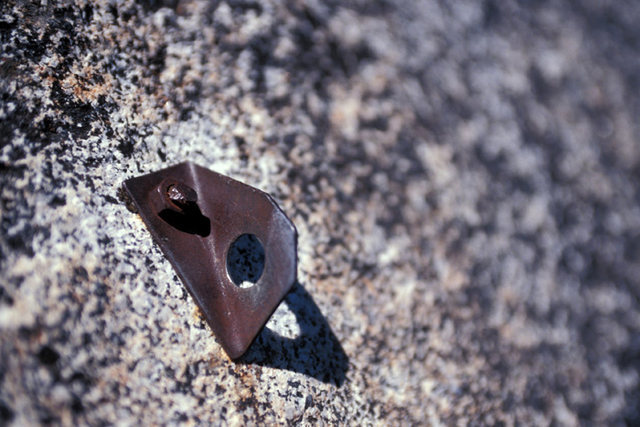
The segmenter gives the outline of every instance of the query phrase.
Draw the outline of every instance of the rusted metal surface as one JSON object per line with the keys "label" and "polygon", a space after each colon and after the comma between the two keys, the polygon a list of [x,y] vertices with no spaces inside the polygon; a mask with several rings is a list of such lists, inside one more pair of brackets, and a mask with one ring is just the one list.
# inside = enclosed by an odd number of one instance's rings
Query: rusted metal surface
{"label": "rusted metal surface", "polygon": [[[269,195],[257,189],[189,162],[185,162],[160,171],[127,180],[124,185],[144,222],[196,302],[222,346],[231,358],[238,358],[244,353],[284,296],[294,283],[296,275],[296,230],[292,223]],[[254,286],[238,287],[232,280],[227,269],[227,258],[230,247],[243,234],[254,235],[264,248],[264,270]]]}

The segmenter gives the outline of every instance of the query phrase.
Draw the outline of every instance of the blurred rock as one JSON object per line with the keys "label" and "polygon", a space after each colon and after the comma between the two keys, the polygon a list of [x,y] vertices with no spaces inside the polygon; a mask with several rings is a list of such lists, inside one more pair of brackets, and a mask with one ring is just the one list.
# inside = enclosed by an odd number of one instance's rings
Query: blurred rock
{"label": "blurred rock", "polygon": [[[609,424],[640,423],[640,155],[639,4],[632,2],[408,1],[296,2],[210,1],[28,2],[7,0],[0,7],[0,423],[159,424],[181,422],[194,424],[351,423],[415,424],[430,423]],[[117,198],[123,180],[189,159],[271,193],[299,229],[299,280],[241,363],[230,362],[140,219]]]}

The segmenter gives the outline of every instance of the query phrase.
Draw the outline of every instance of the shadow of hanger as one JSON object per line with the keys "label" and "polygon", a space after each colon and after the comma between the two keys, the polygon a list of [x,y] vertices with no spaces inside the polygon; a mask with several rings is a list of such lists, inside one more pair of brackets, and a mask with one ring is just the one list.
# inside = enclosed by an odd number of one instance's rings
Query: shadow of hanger
{"label": "shadow of hanger", "polygon": [[320,310],[310,295],[299,282],[296,282],[289,293],[285,297],[284,302],[293,313],[299,326],[300,332],[296,338],[289,338],[281,336],[267,327],[262,330],[247,352],[237,362],[248,364],[253,364],[296,372],[313,377],[323,382],[341,386],[345,380],[349,365],[349,360],[343,349]]}

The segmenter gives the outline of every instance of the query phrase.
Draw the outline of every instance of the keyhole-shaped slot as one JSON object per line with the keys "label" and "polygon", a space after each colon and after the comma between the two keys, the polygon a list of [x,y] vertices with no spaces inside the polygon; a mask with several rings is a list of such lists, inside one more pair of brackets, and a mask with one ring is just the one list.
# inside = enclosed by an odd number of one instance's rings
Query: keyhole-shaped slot
{"label": "keyhole-shaped slot", "polygon": [[182,211],[179,212],[172,209],[164,209],[157,214],[170,225],[180,231],[191,234],[195,234],[204,237],[210,236],[211,226],[209,218],[203,215],[196,203],[189,203],[183,207]]}

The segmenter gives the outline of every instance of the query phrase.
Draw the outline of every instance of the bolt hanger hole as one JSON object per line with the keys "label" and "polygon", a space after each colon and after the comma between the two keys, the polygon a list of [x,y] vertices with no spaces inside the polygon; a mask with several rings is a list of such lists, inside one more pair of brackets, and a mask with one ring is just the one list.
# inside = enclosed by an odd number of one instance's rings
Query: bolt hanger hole
{"label": "bolt hanger hole", "polygon": [[265,261],[265,253],[264,248],[256,236],[252,234],[241,234],[231,245],[227,254],[227,271],[233,283],[242,288],[247,288],[255,285],[263,273]]}

